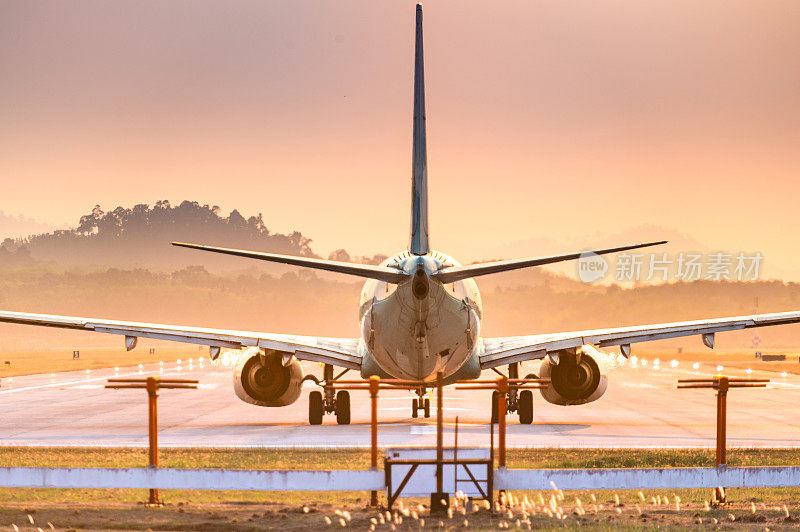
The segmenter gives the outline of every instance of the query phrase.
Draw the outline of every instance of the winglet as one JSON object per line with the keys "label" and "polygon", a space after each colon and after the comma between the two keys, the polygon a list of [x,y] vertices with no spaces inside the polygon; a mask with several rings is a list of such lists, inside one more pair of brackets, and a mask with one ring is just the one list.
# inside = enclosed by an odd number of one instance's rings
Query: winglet
{"label": "winglet", "polygon": [[425,101],[423,48],[422,17],[422,5],[417,3],[416,10],[415,71],[414,78],[413,146],[412,163],[412,197],[411,230],[409,252],[416,255],[424,255],[430,252],[428,218],[427,156],[426,148]]}

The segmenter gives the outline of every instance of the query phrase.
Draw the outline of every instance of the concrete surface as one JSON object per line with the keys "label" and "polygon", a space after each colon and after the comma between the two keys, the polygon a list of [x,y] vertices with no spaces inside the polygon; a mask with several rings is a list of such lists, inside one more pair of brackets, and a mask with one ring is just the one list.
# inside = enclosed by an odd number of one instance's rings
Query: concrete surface
{"label": "concrete surface", "polygon": [[[0,425],[0,445],[38,445],[147,446],[147,403],[145,390],[108,390],[103,387],[108,377],[160,375],[200,379],[199,390],[162,390],[159,399],[160,446],[368,447],[369,443],[369,393],[352,391],[352,425],[338,426],[333,416],[326,416],[322,426],[307,425],[308,392],[315,387],[307,382],[300,400],[292,406],[274,409],[252,406],[238,400],[232,390],[232,369],[184,360],[179,368],[173,359],[143,367],[85,371],[3,378],[0,387],[3,421]],[[534,425],[519,425],[515,415],[509,415],[508,445],[518,447],[713,447],[715,432],[715,399],[713,390],[675,390],[677,378],[710,376],[717,372],[714,364],[681,362],[675,367],[665,361],[656,369],[651,362],[644,367],[641,362],[610,371],[608,393],[596,403],[574,407],[549,405],[534,391]],[[768,377],[774,379],[767,389],[733,389],[728,400],[728,441],[730,447],[800,447],[800,376],[758,371],[733,370],[724,372],[732,376]],[[403,391],[382,392],[379,404],[380,445],[435,445],[435,418],[424,420],[410,418],[411,393]],[[455,417],[459,415],[459,446],[488,445],[490,392],[447,389],[445,393],[446,444],[452,444]],[[536,370],[538,363],[524,364],[521,374]],[[431,411],[435,416],[435,394],[431,394]],[[307,365],[318,374],[318,365]]]}

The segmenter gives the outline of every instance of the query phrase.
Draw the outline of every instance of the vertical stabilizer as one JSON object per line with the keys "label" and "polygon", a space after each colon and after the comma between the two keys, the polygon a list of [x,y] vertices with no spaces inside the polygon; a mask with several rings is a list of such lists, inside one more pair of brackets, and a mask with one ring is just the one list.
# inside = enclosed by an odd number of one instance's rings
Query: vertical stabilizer
{"label": "vertical stabilizer", "polygon": [[413,139],[412,182],[412,205],[411,232],[409,252],[413,254],[422,255],[429,253],[430,249],[429,240],[428,213],[427,165],[425,111],[424,69],[423,52],[422,17],[422,5],[417,3],[416,10],[415,71],[414,84]]}

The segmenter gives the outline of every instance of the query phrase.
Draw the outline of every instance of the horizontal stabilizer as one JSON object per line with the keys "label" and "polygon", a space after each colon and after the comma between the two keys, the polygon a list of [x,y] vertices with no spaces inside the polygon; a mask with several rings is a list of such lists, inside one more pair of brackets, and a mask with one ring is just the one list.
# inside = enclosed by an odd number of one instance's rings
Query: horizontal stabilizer
{"label": "horizontal stabilizer", "polygon": [[400,270],[388,267],[336,261],[296,256],[233,249],[177,242],[171,243],[176,246],[200,250],[267,261],[328,271],[373,279],[396,284],[409,278],[408,274]]}
{"label": "horizontal stabilizer", "polygon": [[517,259],[474,264],[462,266],[449,267],[432,274],[433,278],[444,284],[450,283],[468,278],[531,267],[578,259],[583,255],[589,254],[600,255],[624,251],[663,244],[667,241],[654,242],[596,250],[546,257]]}

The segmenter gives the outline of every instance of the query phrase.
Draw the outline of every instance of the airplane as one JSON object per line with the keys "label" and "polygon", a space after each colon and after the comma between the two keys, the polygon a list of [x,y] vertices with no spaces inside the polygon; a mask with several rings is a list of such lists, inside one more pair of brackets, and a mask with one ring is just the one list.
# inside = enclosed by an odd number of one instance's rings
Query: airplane
{"label": "airplane", "polygon": [[[475,277],[578,259],[587,252],[462,265],[453,258],[431,248],[428,215],[426,124],[423,56],[422,5],[416,5],[416,16],[412,167],[411,222],[409,247],[377,265],[354,263],[173,242],[175,246],[309,268],[366,278],[359,304],[360,335],[356,338],[329,338],[133,322],[5,311],[0,311],[0,321],[124,335],[127,350],[135,348],[138,338],[168,340],[209,346],[211,359],[217,360],[223,348],[238,352],[233,377],[235,394],[246,403],[266,407],[283,407],[297,402],[306,381],[323,388],[309,392],[309,423],[319,426],[325,414],[334,414],[338,424],[350,424],[350,392],[337,388],[337,382],[346,371],[359,371],[363,379],[372,376],[423,381],[412,401],[412,417],[431,416],[427,391],[441,371],[445,384],[478,378],[482,371],[507,366],[507,377],[518,378],[520,362],[541,360],[537,377],[551,379],[551,384],[539,391],[547,402],[564,406],[579,405],[598,400],[607,390],[608,378],[602,348],[618,345],[623,357],[630,356],[632,343],[696,335],[711,349],[717,332],[800,322],[800,311],[604,329],[492,338],[481,337],[482,304]],[[492,397],[492,419],[516,412],[522,425],[533,422],[532,391],[511,388],[505,412],[498,412],[498,398]],[[666,243],[661,241],[594,250],[590,253],[602,255]],[[304,374],[302,361],[323,363],[323,379]],[[343,368],[335,377],[334,367]]]}

